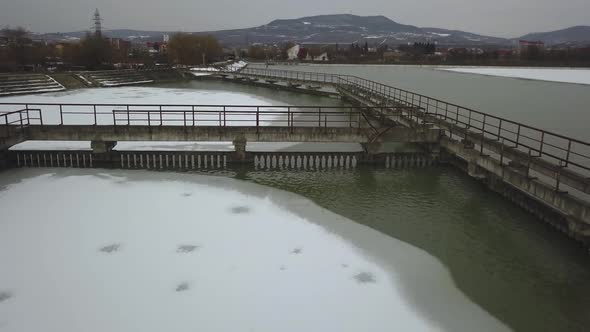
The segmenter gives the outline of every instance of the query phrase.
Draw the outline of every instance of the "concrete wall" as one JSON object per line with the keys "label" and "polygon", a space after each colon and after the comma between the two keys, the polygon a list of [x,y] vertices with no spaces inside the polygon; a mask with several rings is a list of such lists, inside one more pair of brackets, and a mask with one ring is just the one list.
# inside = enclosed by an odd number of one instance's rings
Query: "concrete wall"
{"label": "concrete wall", "polygon": [[572,237],[590,246],[590,204],[567,193],[556,191],[554,187],[536,179],[527,176],[526,172],[519,168],[514,168],[502,164],[497,160],[489,156],[481,155],[479,150],[475,150],[472,145],[453,140],[446,137],[441,140],[441,146],[451,158],[458,158],[463,160],[465,166],[463,169],[471,176],[486,182],[490,188],[517,202],[543,220],[549,222],[568,233]]}
{"label": "concrete wall", "polygon": [[403,142],[407,143],[418,142],[437,142],[440,135],[440,130],[425,130],[417,131],[409,128],[397,127],[381,132],[377,132],[371,128],[336,128],[296,127],[292,128],[264,126],[257,127],[240,127],[236,126],[220,127],[210,127],[198,126],[192,127],[170,126],[102,126],[80,125],[65,126],[53,125],[31,126],[27,129],[27,138],[31,140],[117,141],[233,141],[239,137],[247,141],[264,142],[352,142],[357,143],[378,142]]}

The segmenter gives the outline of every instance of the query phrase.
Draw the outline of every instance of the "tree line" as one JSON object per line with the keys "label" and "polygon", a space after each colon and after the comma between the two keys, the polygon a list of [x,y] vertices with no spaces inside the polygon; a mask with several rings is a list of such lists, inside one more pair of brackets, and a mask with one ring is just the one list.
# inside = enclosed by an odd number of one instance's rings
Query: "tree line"
{"label": "tree line", "polygon": [[201,65],[219,61],[223,54],[223,48],[214,36],[182,33],[175,33],[164,48],[165,43],[154,43],[153,47],[158,52],[152,52],[146,47],[140,47],[126,43],[115,43],[112,39],[96,34],[88,33],[78,42],[47,43],[43,41],[34,40],[29,31],[21,27],[13,28],[6,28],[0,30],[0,71],[33,70],[40,70],[50,68],[60,65],[66,69],[81,69],[92,70],[113,68],[116,63],[141,63],[148,64],[161,63],[177,65]]}

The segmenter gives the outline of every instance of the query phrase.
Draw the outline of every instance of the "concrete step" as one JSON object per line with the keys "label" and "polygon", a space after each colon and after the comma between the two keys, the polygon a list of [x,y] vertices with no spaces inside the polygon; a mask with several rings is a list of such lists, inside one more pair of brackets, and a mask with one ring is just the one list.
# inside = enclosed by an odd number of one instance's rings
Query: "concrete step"
{"label": "concrete step", "polygon": [[44,81],[46,82],[41,82],[28,84],[24,83],[25,84],[16,84],[4,85],[0,84],[0,90],[12,90],[20,88],[24,88],[47,87],[60,87],[61,85],[53,81]]}
{"label": "concrete step", "polygon": [[24,79],[26,78],[15,79],[17,78],[11,79],[0,79],[0,84],[8,84],[22,82],[38,82],[47,81],[51,79],[45,76],[41,76],[43,77],[39,77]]}
{"label": "concrete step", "polygon": [[146,80],[140,80],[120,81],[112,81],[102,82],[101,85],[105,87],[113,86],[128,85],[148,84],[154,82],[154,80],[148,80],[150,79]]}
{"label": "concrete step", "polygon": [[9,75],[3,74],[5,75],[0,75],[0,81],[3,80],[21,80],[36,79],[40,79],[47,78],[47,76],[43,74],[13,74]]}
{"label": "concrete step", "polygon": [[0,91],[4,92],[17,91],[32,90],[47,89],[58,88],[62,88],[64,87],[58,84],[53,84],[51,85],[31,86],[22,86],[9,89],[0,89]]}
{"label": "concrete step", "polygon": [[118,77],[144,77],[147,75],[140,74],[134,73],[136,74],[128,74],[110,75],[90,75],[90,77],[92,77],[96,79],[115,78]]}
{"label": "concrete step", "polygon": [[0,92],[0,96],[5,96],[21,94],[32,94],[41,93],[54,92],[63,91],[66,89],[62,87],[58,87],[60,88],[56,88],[36,89],[29,89],[13,91],[5,92]]}

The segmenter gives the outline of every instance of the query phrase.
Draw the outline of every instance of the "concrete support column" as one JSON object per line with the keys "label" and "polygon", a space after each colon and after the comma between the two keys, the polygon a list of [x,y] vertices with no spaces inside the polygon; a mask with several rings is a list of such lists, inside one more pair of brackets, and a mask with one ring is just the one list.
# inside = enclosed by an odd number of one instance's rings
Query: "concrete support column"
{"label": "concrete support column", "polygon": [[8,159],[8,150],[0,150],[0,170],[8,168],[9,164]]}
{"label": "concrete support column", "polygon": [[234,154],[235,156],[235,160],[242,161],[246,160],[246,147],[247,141],[245,137],[246,136],[240,135],[233,140],[233,142],[235,150]]}
{"label": "concrete support column", "polygon": [[440,144],[434,143],[426,143],[422,145],[423,149],[427,152],[434,161],[439,161],[441,158],[441,149]]}
{"label": "concrete support column", "polygon": [[91,147],[93,151],[93,153],[104,153],[111,152],[114,147],[116,146],[117,142],[115,141],[91,141]]}
{"label": "concrete support column", "polygon": [[477,165],[477,161],[475,159],[468,161],[468,165],[467,172],[468,170],[468,175],[474,178],[481,179],[485,179],[487,176],[486,172]]}
{"label": "concrete support column", "polygon": [[366,154],[370,156],[375,155],[381,152],[382,143],[380,142],[369,142],[367,143],[361,143],[361,145]]}
{"label": "concrete support column", "polygon": [[475,148],[475,144],[471,141],[467,139],[463,139],[462,142],[463,145],[465,149],[473,149]]}

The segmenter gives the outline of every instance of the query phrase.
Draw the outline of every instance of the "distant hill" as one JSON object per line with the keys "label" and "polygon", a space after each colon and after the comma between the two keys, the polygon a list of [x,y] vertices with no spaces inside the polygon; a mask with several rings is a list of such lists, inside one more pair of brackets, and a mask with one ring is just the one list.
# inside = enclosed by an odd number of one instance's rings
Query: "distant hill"
{"label": "distant hill", "polygon": [[[451,30],[400,24],[384,16],[361,16],[346,14],[303,17],[296,19],[281,19],[275,20],[265,25],[251,28],[203,32],[198,33],[215,35],[225,47],[245,46],[254,43],[279,43],[291,41],[304,44],[345,44],[356,43],[374,45],[387,45],[392,46],[417,42],[436,42],[439,46],[460,47],[475,47],[498,46],[503,47],[514,45],[519,39],[534,40],[541,40],[550,45],[560,44],[577,45],[590,44],[590,26],[580,26],[552,32],[529,34],[519,38],[511,39],[494,37],[456,30]],[[108,36],[144,42],[149,41],[161,41],[163,34],[172,34],[173,32],[120,29],[103,32]],[[47,34],[39,35],[40,38],[56,40],[72,40],[83,37],[86,32],[74,32],[59,34]]]}
{"label": "distant hill", "polygon": [[477,45],[507,45],[512,42],[508,39],[488,37],[465,32],[431,28],[421,28],[416,26],[397,23],[384,16],[360,16],[345,14],[341,15],[325,15],[306,17],[295,19],[283,19],[273,21],[266,25],[260,26],[255,28],[209,32],[227,44],[236,45],[241,45],[249,43],[270,43],[292,41],[300,43],[335,43],[346,44],[367,42],[371,45],[385,44],[390,45],[396,45],[417,42],[435,41],[442,45],[468,46]]}
{"label": "distant hill", "polygon": [[581,45],[590,45],[590,26],[576,26],[569,28],[555,31],[538,33],[533,33],[525,35],[519,38],[520,39],[525,40],[542,41],[547,45],[555,45],[559,44],[574,45],[574,46]]}

